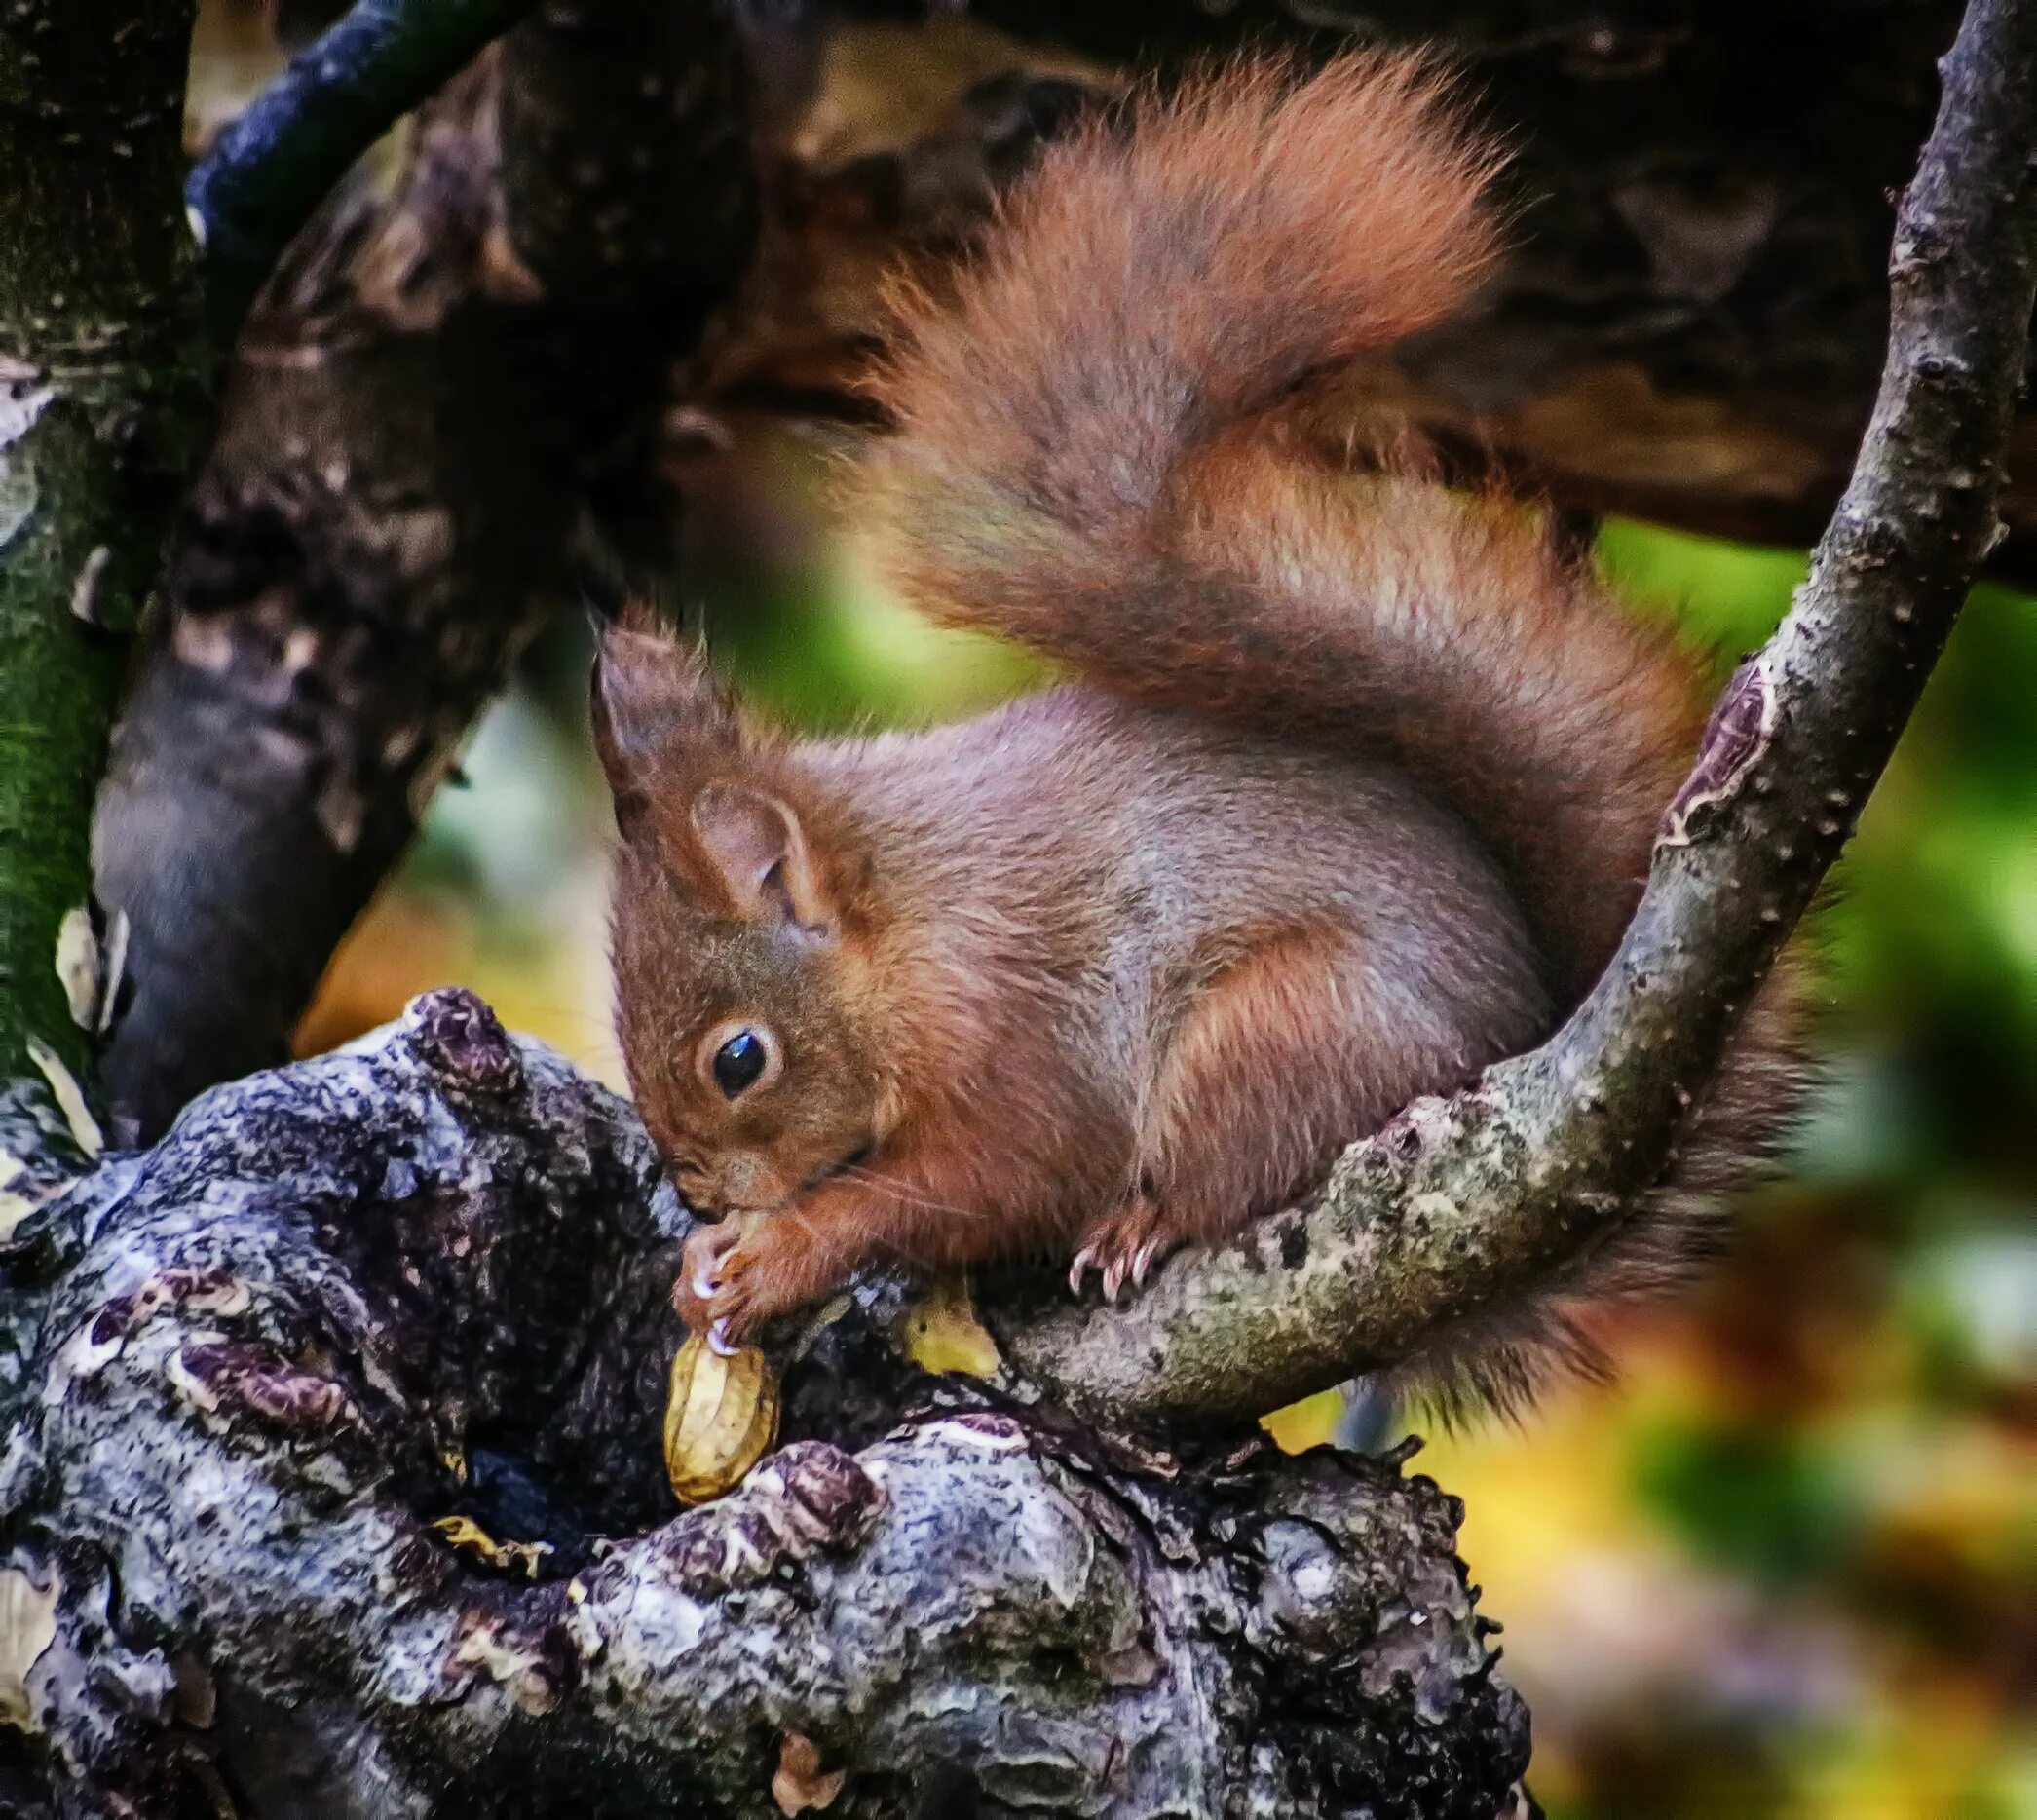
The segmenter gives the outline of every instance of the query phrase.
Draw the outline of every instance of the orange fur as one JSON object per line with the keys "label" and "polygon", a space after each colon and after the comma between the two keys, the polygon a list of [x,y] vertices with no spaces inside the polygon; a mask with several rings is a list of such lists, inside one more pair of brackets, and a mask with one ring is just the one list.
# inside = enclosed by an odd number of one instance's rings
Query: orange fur
{"label": "orange fur", "polygon": [[[1449,1090],[1544,1035],[1606,962],[1639,893],[1656,816],[1682,773],[1698,731],[1690,675],[1661,641],[1629,626],[1520,505],[1443,492],[1405,460],[1357,477],[1306,448],[1294,406],[1354,352],[1411,333],[1461,303],[1494,253],[1483,194],[1496,160],[1455,122],[1442,83],[1415,59],[1356,56],[1308,78],[1280,61],[1247,63],[1051,148],[951,299],[901,298],[901,350],[880,385],[899,434],[850,478],[851,510],[898,585],[935,618],[1022,639],[1080,678],[972,722],[921,734],[803,744],[744,722],[689,659],[626,630],[605,651],[596,726],[624,824],[614,939],[623,1048],[647,1123],[692,1200],[747,1218],[698,1242],[681,1306],[741,1333],[886,1257],[940,1266],[1079,1247],[1113,1290],[1174,1242],[1214,1242],[1307,1187],[1341,1150],[1419,1093]],[[735,1025],[765,1033],[783,1069],[732,1098],[712,1079],[711,1045]]]}

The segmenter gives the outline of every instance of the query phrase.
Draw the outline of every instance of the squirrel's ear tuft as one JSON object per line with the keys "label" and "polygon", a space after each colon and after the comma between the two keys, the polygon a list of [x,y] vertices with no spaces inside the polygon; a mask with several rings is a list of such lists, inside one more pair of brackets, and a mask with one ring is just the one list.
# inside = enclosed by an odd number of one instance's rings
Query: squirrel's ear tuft
{"label": "squirrel's ear tuft", "polygon": [[703,856],[722,882],[736,914],[755,921],[773,921],[816,934],[830,932],[835,919],[797,813],[777,797],[741,785],[717,781],[703,789],[694,802],[690,817]]}
{"label": "squirrel's ear tuft", "polygon": [[591,719],[595,748],[613,792],[619,824],[626,837],[655,787],[655,762],[683,739],[687,744],[734,745],[740,738],[739,723],[706,669],[700,653],[674,640],[647,610],[629,610],[622,622],[602,628],[591,677]]}

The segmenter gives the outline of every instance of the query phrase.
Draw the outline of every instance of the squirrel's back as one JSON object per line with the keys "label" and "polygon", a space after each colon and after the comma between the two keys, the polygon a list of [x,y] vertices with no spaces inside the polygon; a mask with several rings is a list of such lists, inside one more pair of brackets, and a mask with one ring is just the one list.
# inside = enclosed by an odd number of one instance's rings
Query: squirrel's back
{"label": "squirrel's back", "polygon": [[[1311,439],[1310,405],[1353,358],[1417,332],[1463,306],[1494,261],[1498,241],[1488,194],[1502,158],[1465,124],[1446,79],[1417,57],[1365,54],[1307,74],[1289,60],[1250,61],[1095,120],[1044,153],[952,289],[910,288],[899,297],[898,350],[875,388],[897,432],[850,479],[854,514],[893,583],[935,621],[1010,635],[1110,695],[1393,766],[1459,816],[1503,867],[1535,944],[1543,990],[1559,1012],[1581,997],[1611,956],[1642,889],[1657,822],[1694,753],[1701,715],[1693,669],[1666,640],[1627,620],[1527,505],[1434,486],[1416,459],[1377,455],[1359,472]],[[1773,1136],[1792,1092],[1785,983],[1760,998],[1685,1139],[1678,1176],[1605,1248],[1493,1327],[1444,1338],[1415,1376],[1505,1403],[1551,1354],[1588,1355],[1565,1310],[1599,1294],[1648,1288],[1704,1246],[1709,1205],[1680,1191],[1724,1187]]]}
{"label": "squirrel's back", "polygon": [[900,349],[878,385],[898,433],[850,481],[878,559],[906,595],[936,620],[1011,635],[1107,691],[1394,759],[1474,824],[1513,875],[1560,1002],[1577,997],[1611,952],[1639,892],[1655,819],[1685,769],[1699,724],[1687,666],[1611,609],[1528,509],[1442,491],[1403,462],[1353,474],[1306,447],[1298,406],[1356,356],[1414,334],[1461,307],[1493,263],[1498,241],[1487,194],[1501,158],[1460,121],[1445,80],[1419,58],[1365,54],[1305,75],[1286,59],[1254,60],[1099,119],[1053,146],[1013,193],[954,294],[910,290],[900,299]]}

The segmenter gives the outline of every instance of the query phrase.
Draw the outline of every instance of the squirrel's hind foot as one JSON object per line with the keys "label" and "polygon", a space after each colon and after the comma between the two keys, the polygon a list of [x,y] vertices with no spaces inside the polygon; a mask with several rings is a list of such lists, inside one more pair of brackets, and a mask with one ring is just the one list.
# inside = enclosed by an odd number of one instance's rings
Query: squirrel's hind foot
{"label": "squirrel's hind foot", "polygon": [[1133,1291],[1143,1287],[1155,1264],[1189,1239],[1187,1233],[1177,1231],[1164,1210],[1153,1198],[1141,1194],[1106,1216],[1091,1221],[1082,1233],[1083,1242],[1071,1265],[1068,1280],[1073,1293],[1081,1296],[1089,1270],[1099,1271],[1104,1300],[1114,1304],[1128,1285]]}

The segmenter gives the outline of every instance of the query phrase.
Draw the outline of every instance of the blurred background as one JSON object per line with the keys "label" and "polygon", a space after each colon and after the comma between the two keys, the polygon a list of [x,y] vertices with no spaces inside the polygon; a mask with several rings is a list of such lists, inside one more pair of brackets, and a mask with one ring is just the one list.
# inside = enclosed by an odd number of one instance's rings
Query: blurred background
{"label": "blurred background", "polygon": [[[1619,1382],[1557,1394],[1520,1427],[1432,1435],[1418,1464],[1467,1502],[1461,1546],[1535,1719],[1534,1792],[1561,1820],[1786,1816],[1838,1820],[2037,1820],[2037,601],[1985,588],[1975,598],[1814,929],[1825,1077],[1784,1178],[1747,1202],[1731,1257],[1682,1305],[1625,1318],[1611,1337]],[[298,1042],[312,1053],[387,1020],[418,990],[457,981],[618,1086],[603,949],[609,813],[585,729],[586,626],[570,612],[534,648],[432,809],[416,850],[336,959]],[[879,593],[840,553],[802,533],[801,465],[767,447],[751,474],[783,519],[725,524],[734,570],[707,552],[689,571],[717,658],[750,699],[803,729],[912,723],[962,714],[1029,683],[1013,654],[931,631]],[[1598,558],[1639,614],[1667,617],[1724,671],[1770,630],[1805,568],[1802,553],[1711,543],[1614,521],[1599,536]],[[194,129],[236,106],[274,59],[241,12],[212,5],[201,35]],[[1328,1397],[1275,1419],[1284,1445],[1320,1441],[1339,1415]]]}

